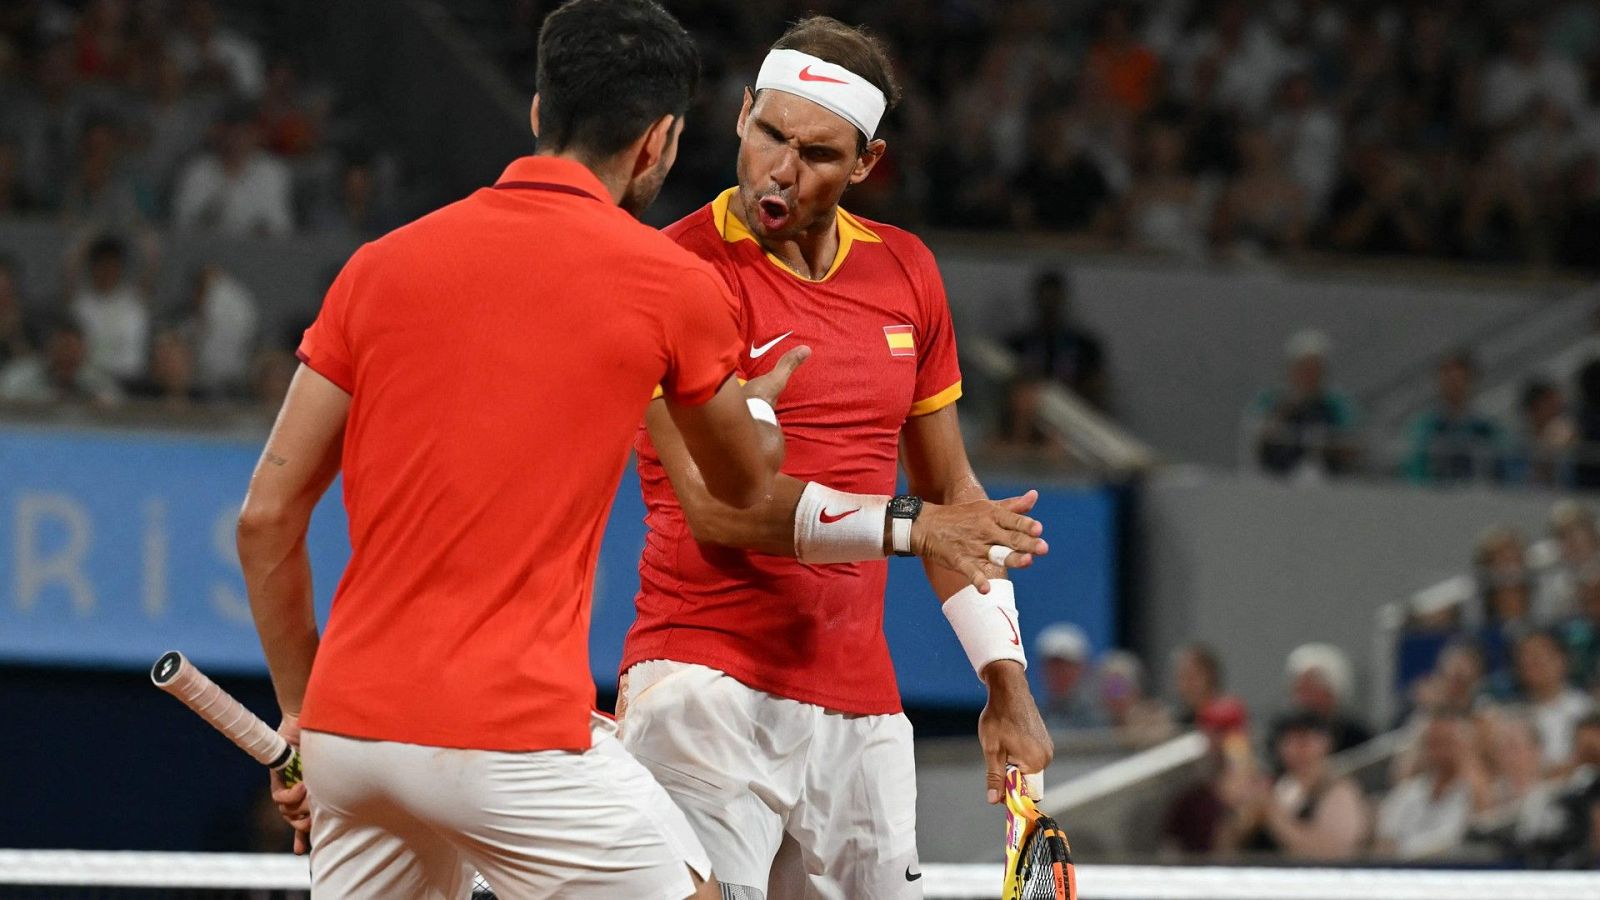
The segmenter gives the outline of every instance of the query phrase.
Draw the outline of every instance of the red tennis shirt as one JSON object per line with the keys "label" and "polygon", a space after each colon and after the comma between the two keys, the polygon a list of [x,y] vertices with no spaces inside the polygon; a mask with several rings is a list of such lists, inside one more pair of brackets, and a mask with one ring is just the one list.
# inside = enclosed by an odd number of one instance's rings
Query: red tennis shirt
{"label": "red tennis shirt", "polygon": [[[853,493],[892,494],[896,483],[899,435],[907,418],[935,412],[956,401],[962,391],[956,344],[943,283],[931,252],[913,234],[838,211],[839,250],[831,269],[818,281],[802,278],[764,251],[729,208],[732,189],[665,232],[714,266],[740,300],[743,343],[739,373],[747,379],[765,374],[788,349],[809,344],[814,354],[795,373],[776,407],[788,448],[783,473]],[[637,617],[625,644],[623,666],[660,657],[711,666],[758,690],[836,710],[884,715],[901,709],[896,680],[882,627],[887,561],[811,566],[791,558],[696,543],[647,433],[641,430],[637,450],[649,531],[641,562]]]}
{"label": "red tennis shirt", "polygon": [[635,431],[657,383],[681,404],[705,403],[735,370],[738,357],[737,305],[722,279],[705,263],[614,205],[597,177],[576,162],[534,156],[513,162],[499,181],[361,248],[341,271],[299,349],[302,361],[352,395],[341,463],[353,554],[337,590],[300,719],[304,727],[343,735],[435,746],[504,750],[587,749],[595,692],[587,652],[593,577],[602,534]]}

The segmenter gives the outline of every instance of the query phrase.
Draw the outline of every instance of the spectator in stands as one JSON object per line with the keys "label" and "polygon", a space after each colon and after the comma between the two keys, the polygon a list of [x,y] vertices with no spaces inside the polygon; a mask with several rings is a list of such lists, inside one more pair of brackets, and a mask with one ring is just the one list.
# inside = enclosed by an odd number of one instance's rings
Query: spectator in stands
{"label": "spectator in stands", "polygon": [[1432,714],[1422,733],[1419,772],[1396,785],[1384,799],[1377,814],[1375,854],[1383,858],[1418,860],[1448,856],[1460,848],[1466,837],[1473,809],[1471,766],[1475,765],[1468,720],[1449,711]]}
{"label": "spectator in stands", "polygon": [[364,156],[356,156],[346,161],[340,177],[337,195],[328,199],[314,211],[311,221],[313,230],[326,234],[346,237],[353,240],[368,240],[380,235],[390,228],[392,223],[379,202],[376,173],[371,159]]}
{"label": "spectator in stands", "polygon": [[1456,351],[1446,355],[1437,368],[1438,398],[1434,407],[1423,413],[1411,426],[1411,450],[1406,466],[1406,475],[1414,484],[1447,485],[1497,478],[1500,470],[1502,434],[1498,425],[1471,408],[1477,370],[1475,362],[1468,351]]}
{"label": "spectator in stands", "polygon": [[1258,424],[1255,440],[1256,461],[1262,470],[1280,476],[1313,479],[1350,472],[1358,456],[1355,435],[1356,415],[1347,396],[1325,384],[1329,341],[1320,331],[1304,330],[1291,337],[1285,348],[1288,366],[1286,384],[1263,391],[1253,404],[1252,415]]}
{"label": "spectator in stands", "polygon": [[1540,745],[1536,728],[1526,716],[1491,706],[1479,714],[1479,720],[1486,724],[1485,777],[1481,789],[1488,793],[1477,805],[1482,811],[1475,821],[1475,830],[1489,835],[1515,825],[1528,801],[1544,784]]}
{"label": "spectator in stands", "polygon": [[260,149],[260,128],[253,108],[237,105],[228,112],[220,126],[215,150],[192,161],[179,177],[173,202],[174,222],[181,229],[212,229],[234,236],[282,236],[291,233],[294,227],[291,203],[291,176],[287,165]]}
{"label": "spectator in stands", "polygon": [[1048,728],[1062,730],[1083,729],[1103,727],[1107,724],[1097,709],[1092,689],[1086,677],[1090,649],[1088,639],[1081,629],[1070,623],[1058,622],[1044,627],[1036,640],[1036,652],[1043,660],[1044,701],[1039,706]]}
{"label": "spectator in stands", "polygon": [[69,318],[61,318],[52,325],[45,340],[43,354],[30,355],[15,360],[0,371],[0,401],[30,404],[55,404],[73,402],[89,402],[101,405],[113,405],[122,398],[116,381],[89,366],[86,342],[82,328]]}
{"label": "spectator in stands", "polygon": [[130,271],[129,248],[120,238],[103,236],[88,244],[86,256],[88,278],[83,279],[72,296],[71,310],[83,330],[90,368],[110,376],[127,385],[143,377],[146,371],[150,331],[150,316],[145,285],[148,276],[137,276]]}
{"label": "spectator in stands", "polygon": [[204,396],[195,379],[195,354],[193,349],[180,333],[171,329],[163,329],[156,334],[151,346],[149,373],[147,377],[135,383],[128,391],[131,396],[146,400],[157,401],[174,410],[184,410],[203,400]]}
{"label": "spectator in stands", "polygon": [[[1308,716],[1316,717],[1322,724],[1331,745],[1330,752],[1339,753],[1361,745],[1372,738],[1371,730],[1348,711],[1354,688],[1352,667],[1344,652],[1334,645],[1323,643],[1307,643],[1290,652],[1286,664],[1286,675],[1291,690],[1288,714],[1275,723],[1269,746],[1276,747],[1284,729]],[[1279,759],[1280,766],[1287,762]]]}
{"label": "spectator in stands", "polygon": [[1422,711],[1441,710],[1461,715],[1470,715],[1477,706],[1484,689],[1485,665],[1483,654],[1476,644],[1468,640],[1459,639],[1450,642],[1441,651],[1431,672],[1417,680],[1413,687],[1411,698],[1412,709]]}
{"label": "spectator in stands", "polygon": [[1343,129],[1339,119],[1316,94],[1310,74],[1303,68],[1290,73],[1281,85],[1277,110],[1270,122],[1270,135],[1284,148],[1288,169],[1303,193],[1308,216],[1321,217],[1338,172]]}
{"label": "spectator in stands", "polygon": [[128,18],[129,4],[123,0],[91,0],[84,8],[73,35],[73,43],[77,74],[85,80],[114,82],[124,79],[130,67],[135,49],[128,45]]}
{"label": "spectator in stands", "polygon": [[1098,668],[1097,680],[1103,719],[1116,731],[1119,741],[1133,748],[1150,747],[1174,736],[1175,729],[1167,710],[1160,702],[1147,694],[1144,685],[1144,667],[1136,656],[1126,650],[1117,650],[1105,655]]}
{"label": "spectator in stands", "polygon": [[1521,399],[1521,427],[1509,467],[1508,477],[1512,482],[1543,487],[1567,487],[1571,481],[1571,454],[1577,443],[1577,428],[1566,412],[1564,398],[1554,383],[1540,379],[1529,382],[1524,388]]}
{"label": "spectator in stands", "polygon": [[218,86],[245,98],[255,98],[261,94],[265,81],[262,53],[255,43],[241,34],[219,25],[215,6],[208,0],[186,0],[183,7],[179,31],[173,36],[168,49],[190,79]]}
{"label": "spectator in stands", "polygon": [[1012,180],[1012,220],[1020,230],[1038,229],[1065,232],[1081,232],[1106,229],[1105,218],[1112,196],[1111,186],[1101,167],[1073,131],[1070,114],[1064,107],[1035,117],[1029,129],[1027,159]]}
{"label": "spectator in stands", "polygon": [[1192,643],[1179,649],[1174,655],[1174,685],[1178,700],[1178,712],[1175,718],[1179,725],[1188,728],[1195,727],[1203,713],[1216,702],[1228,699],[1223,693],[1224,675],[1221,660],[1213,649],[1202,643]]}
{"label": "spectator in stands", "polygon": [[1140,42],[1134,30],[1130,5],[1114,4],[1104,5],[1097,13],[1097,35],[1085,58],[1085,76],[1091,85],[1090,90],[1102,96],[1125,117],[1131,121],[1140,117],[1154,104],[1160,85],[1161,61],[1151,49]]}
{"label": "spectator in stands", "polygon": [[1572,751],[1575,724],[1593,708],[1593,700],[1568,684],[1569,663],[1565,646],[1557,635],[1549,631],[1531,631],[1518,641],[1515,648],[1515,662],[1521,702],[1526,705],[1540,737],[1541,758],[1547,769],[1553,770],[1566,763]]}
{"label": "spectator in stands", "polygon": [[928,215],[931,224],[948,228],[967,229],[999,228],[1014,224],[1014,211],[1010,187],[986,126],[987,111],[977,106],[962,108],[958,106],[951,114],[953,125],[935,146],[928,160],[927,181],[938,188],[929,192]]}
{"label": "spectator in stands", "polygon": [[1211,193],[1185,170],[1186,145],[1184,132],[1173,123],[1151,118],[1140,128],[1140,161],[1132,187],[1123,197],[1117,229],[1130,247],[1198,261],[1208,257],[1208,233],[1212,212]]}
{"label": "spectator in stands", "polygon": [[289,60],[277,60],[269,69],[259,107],[264,146],[272,153],[283,158],[295,158],[310,154],[320,149],[326,114],[325,104],[308,96],[302,89],[298,70]]}
{"label": "spectator in stands", "polygon": [[1326,223],[1328,243],[1336,250],[1373,255],[1420,254],[1435,250],[1434,215],[1417,172],[1407,157],[1369,135],[1350,151],[1346,164],[1330,197]]}
{"label": "spectator in stands", "polygon": [[1550,533],[1559,548],[1559,560],[1542,575],[1536,600],[1539,621],[1554,622],[1577,611],[1580,583],[1588,576],[1600,576],[1600,532],[1593,512],[1578,501],[1564,499],[1553,504],[1550,516]]}
{"label": "spectator in stands", "polygon": [[1507,51],[1491,62],[1484,76],[1482,116],[1489,126],[1513,125],[1533,113],[1541,100],[1553,103],[1575,116],[1584,111],[1586,91],[1580,71],[1569,59],[1548,52],[1540,32],[1540,23],[1533,16],[1525,16],[1513,22],[1507,33]]}
{"label": "spectator in stands", "polygon": [[1069,273],[1060,269],[1046,269],[1035,274],[1032,293],[1033,320],[1027,328],[1010,336],[1006,343],[1016,356],[1025,381],[1055,381],[1102,410],[1107,406],[1108,388],[1103,343],[1097,335],[1077,322],[1072,315],[1071,304],[1073,293]]}
{"label": "spectator in stands", "polygon": [[216,114],[217,94],[192,89],[178,60],[169,52],[160,52],[159,56],[151,61],[152,73],[139,98],[135,101],[138,142],[138,167],[145,187],[161,200],[160,208],[165,210],[181,164],[203,146],[210,126]]}
{"label": "spectator in stands", "polygon": [[62,212],[67,222],[99,231],[128,234],[138,231],[144,224],[145,215],[134,180],[122,163],[122,136],[115,123],[105,118],[88,123],[80,139],[77,170],[67,184],[63,197]]}
{"label": "spectator in stands", "polygon": [[1477,585],[1477,609],[1471,619],[1479,624],[1478,637],[1490,674],[1498,677],[1510,667],[1512,648],[1519,639],[1538,624],[1533,616],[1532,578],[1527,566],[1524,540],[1518,531],[1505,527],[1495,527],[1487,530],[1479,539],[1473,555],[1474,574]]}
{"label": "spectator in stands", "polygon": [[75,146],[90,115],[90,107],[83,89],[75,77],[73,49],[70,41],[57,38],[41,49],[34,63],[32,89],[0,103],[0,130],[13,137],[19,150],[23,190],[35,206],[52,209],[59,206],[63,186],[68,180]]}
{"label": "spectator in stands", "polygon": [[1561,622],[1557,630],[1567,651],[1570,667],[1570,679],[1582,689],[1591,691],[1600,703],[1600,570],[1580,579],[1577,613]]}
{"label": "spectator in stands", "polygon": [[1256,126],[1244,129],[1237,138],[1237,153],[1241,168],[1223,192],[1214,212],[1212,236],[1220,252],[1235,259],[1252,260],[1267,255],[1291,255],[1303,249],[1308,225],[1308,205],[1306,195],[1289,170],[1279,148],[1265,127]]}
{"label": "spectator in stands", "polygon": [[17,281],[17,266],[10,257],[0,256],[0,368],[4,368],[9,363],[30,353],[31,348],[23,317],[23,304]]}
{"label": "spectator in stands", "polygon": [[1369,829],[1369,813],[1361,789],[1347,776],[1336,776],[1328,767],[1332,743],[1325,719],[1315,713],[1301,712],[1281,722],[1272,746],[1283,767],[1283,774],[1275,782],[1263,776],[1244,788],[1218,838],[1220,850],[1277,853],[1295,861],[1337,861],[1353,859],[1362,848]]}
{"label": "spectator in stands", "polygon": [[189,307],[180,327],[194,356],[194,385],[209,396],[226,396],[244,393],[257,337],[259,316],[253,296],[249,290],[215,263],[198,267],[193,276]]}
{"label": "spectator in stands", "polygon": [[1600,359],[1594,359],[1582,366],[1577,374],[1578,408],[1577,420],[1579,439],[1573,480],[1576,487],[1591,490],[1600,488]]}
{"label": "spectator in stands", "polygon": [[1576,724],[1573,754],[1561,777],[1529,795],[1516,829],[1518,848],[1529,863],[1541,867],[1588,867],[1596,862],[1591,854],[1596,842],[1591,830],[1596,824],[1593,810],[1600,801],[1600,713],[1590,713]]}
{"label": "spectator in stands", "polygon": [[1262,775],[1250,747],[1247,718],[1243,705],[1232,698],[1222,697],[1210,702],[1196,723],[1207,740],[1207,753],[1198,779],[1174,798],[1164,813],[1162,827],[1162,849],[1169,854],[1209,854],[1220,850],[1219,842],[1231,808]]}

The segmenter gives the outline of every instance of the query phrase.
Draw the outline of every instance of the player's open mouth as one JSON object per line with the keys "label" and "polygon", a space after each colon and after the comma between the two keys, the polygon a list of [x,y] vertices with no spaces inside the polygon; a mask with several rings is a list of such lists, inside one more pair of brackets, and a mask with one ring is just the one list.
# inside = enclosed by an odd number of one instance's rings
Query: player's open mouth
{"label": "player's open mouth", "polygon": [[781,229],[789,219],[789,205],[779,196],[768,196],[761,199],[758,203],[758,214],[764,231],[775,231]]}

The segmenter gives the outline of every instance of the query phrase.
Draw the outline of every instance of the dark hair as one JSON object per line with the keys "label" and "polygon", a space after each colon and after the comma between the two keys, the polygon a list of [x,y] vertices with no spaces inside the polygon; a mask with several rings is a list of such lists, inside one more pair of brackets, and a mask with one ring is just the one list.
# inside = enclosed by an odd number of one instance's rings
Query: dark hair
{"label": "dark hair", "polygon": [[[797,21],[771,46],[773,50],[785,49],[802,52],[842,67],[868,81],[883,93],[886,103],[886,112],[895,108],[901,99],[902,91],[894,75],[889,53],[882,41],[864,27],[853,27],[826,15],[815,15]],[[865,149],[867,137],[861,134],[858,144],[858,152]]]}
{"label": "dark hair", "polygon": [[1070,278],[1065,270],[1057,268],[1040,269],[1035,276],[1033,285],[1035,293],[1048,289],[1059,290],[1065,294],[1071,294]]}
{"label": "dark hair", "polygon": [[103,260],[112,259],[119,261],[125,260],[127,256],[127,250],[123,240],[111,235],[104,235],[94,240],[87,250],[87,258],[90,264],[94,264]]}
{"label": "dark hair", "polygon": [[1586,714],[1577,721],[1575,725],[1575,731],[1593,728],[1600,728],[1600,710],[1595,710]]}
{"label": "dark hair", "polygon": [[1477,368],[1475,357],[1469,349],[1463,348],[1457,348],[1444,355],[1439,364],[1440,369],[1447,367],[1457,366],[1466,370],[1469,375],[1476,376]]}
{"label": "dark hair", "polygon": [[1192,643],[1184,646],[1183,651],[1192,655],[1197,663],[1207,674],[1214,689],[1221,690],[1224,684],[1224,670],[1219,655],[1209,646],[1202,643]]}
{"label": "dark hair", "polygon": [[635,141],[661,116],[684,116],[697,88],[700,74],[699,54],[690,36],[672,15],[651,0],[570,0],[545,18],[538,39],[537,89],[539,97],[539,142],[543,151],[572,151],[595,162],[615,155]]}
{"label": "dark hair", "polygon": [[1538,403],[1547,397],[1557,393],[1555,386],[1551,382],[1541,379],[1537,379],[1527,383],[1524,387],[1521,400],[1521,408],[1525,411],[1529,411]]}

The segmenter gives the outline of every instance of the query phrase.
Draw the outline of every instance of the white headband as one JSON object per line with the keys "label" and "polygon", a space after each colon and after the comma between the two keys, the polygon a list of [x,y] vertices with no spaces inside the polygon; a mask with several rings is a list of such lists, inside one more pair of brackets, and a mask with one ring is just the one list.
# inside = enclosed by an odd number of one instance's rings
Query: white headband
{"label": "white headband", "polygon": [[862,77],[840,66],[796,50],[780,49],[769,52],[762,65],[756,81],[756,90],[773,89],[796,95],[816,103],[846,119],[867,137],[871,139],[886,109],[886,100],[882,91]]}

